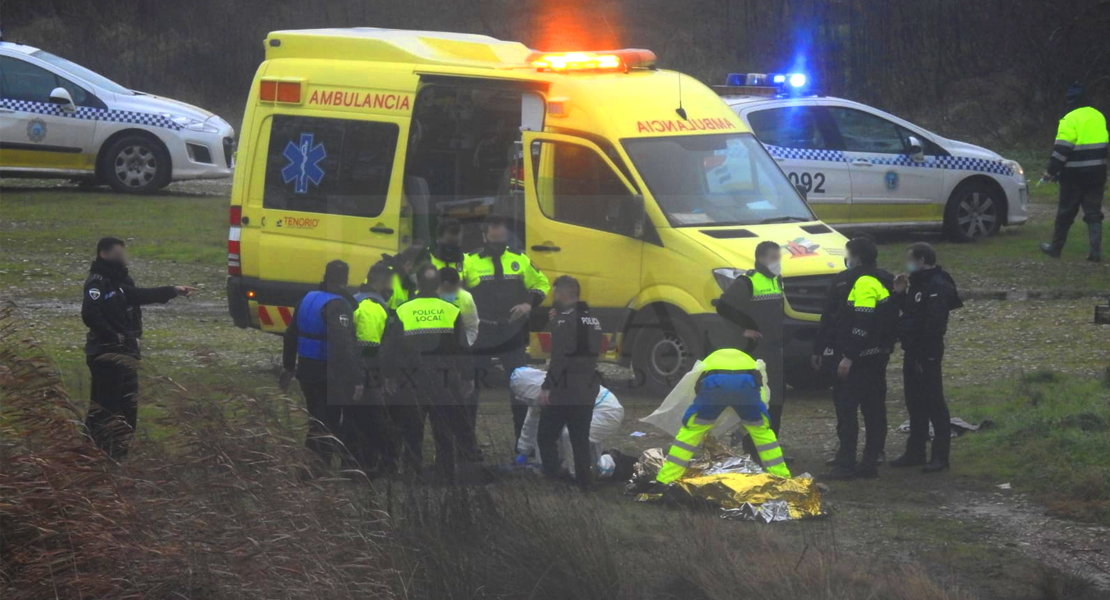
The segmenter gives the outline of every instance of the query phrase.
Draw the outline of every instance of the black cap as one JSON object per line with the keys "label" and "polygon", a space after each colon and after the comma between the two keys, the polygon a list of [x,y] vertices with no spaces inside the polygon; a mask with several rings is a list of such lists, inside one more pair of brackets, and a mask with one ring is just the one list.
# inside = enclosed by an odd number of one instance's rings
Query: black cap
{"label": "black cap", "polygon": [[1066,94],[1066,100],[1068,104],[1074,104],[1082,100],[1084,93],[1084,87],[1078,80],[1069,85]]}

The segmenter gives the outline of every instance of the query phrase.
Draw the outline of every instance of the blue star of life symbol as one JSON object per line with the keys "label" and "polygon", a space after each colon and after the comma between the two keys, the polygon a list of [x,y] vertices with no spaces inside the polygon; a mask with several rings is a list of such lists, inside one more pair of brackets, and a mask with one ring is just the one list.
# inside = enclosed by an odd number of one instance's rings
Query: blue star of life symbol
{"label": "blue star of life symbol", "polygon": [[313,145],[313,133],[301,133],[299,145],[290,140],[282,153],[289,162],[281,171],[285,183],[295,182],[295,193],[302,194],[307,192],[309,182],[318,187],[325,173],[318,164],[327,156],[323,142]]}

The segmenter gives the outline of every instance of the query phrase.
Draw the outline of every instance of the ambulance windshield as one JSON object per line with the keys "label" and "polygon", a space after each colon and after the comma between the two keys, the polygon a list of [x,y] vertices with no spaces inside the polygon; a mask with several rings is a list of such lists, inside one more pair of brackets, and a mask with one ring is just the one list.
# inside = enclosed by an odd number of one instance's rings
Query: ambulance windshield
{"label": "ambulance windshield", "polygon": [[673,226],[739,225],[816,220],[803,199],[752,134],[722,134],[628,139],[622,140],[626,151],[658,204]]}

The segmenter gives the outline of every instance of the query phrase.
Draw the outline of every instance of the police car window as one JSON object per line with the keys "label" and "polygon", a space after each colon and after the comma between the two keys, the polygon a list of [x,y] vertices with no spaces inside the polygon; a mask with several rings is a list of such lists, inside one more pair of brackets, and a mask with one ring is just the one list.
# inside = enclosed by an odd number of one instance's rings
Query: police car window
{"label": "police car window", "polygon": [[748,120],[754,132],[763,143],[786,148],[813,149],[827,149],[827,144],[818,124],[816,112],[812,107],[798,106],[757,111],[750,114]]}
{"label": "police car window", "polygon": [[0,57],[0,69],[3,79],[3,96],[7,99],[35,102],[48,102],[50,92],[58,86],[56,76],[51,72],[21,60],[9,57]]}
{"label": "police car window", "polygon": [[381,214],[385,206],[399,133],[398,125],[388,123],[281,115],[275,115],[272,120],[266,170],[263,204],[266,208],[295,211],[367,217],[374,217]]}
{"label": "police car window", "polygon": [[651,138],[626,139],[622,142],[635,168],[644,180],[650,192],[673,226],[731,225],[814,220],[813,216],[806,204],[756,138],[750,134],[717,134]]}
{"label": "police car window", "polygon": [[897,125],[878,116],[854,109],[839,107],[827,107],[840,133],[846,151],[893,154],[902,154],[906,152],[907,146]]}
{"label": "police car window", "polygon": [[532,148],[533,172],[540,208],[548,218],[569,224],[631,236],[635,222],[628,212],[634,208],[633,197],[624,183],[598,153],[590,148],[574,144],[536,141]]}

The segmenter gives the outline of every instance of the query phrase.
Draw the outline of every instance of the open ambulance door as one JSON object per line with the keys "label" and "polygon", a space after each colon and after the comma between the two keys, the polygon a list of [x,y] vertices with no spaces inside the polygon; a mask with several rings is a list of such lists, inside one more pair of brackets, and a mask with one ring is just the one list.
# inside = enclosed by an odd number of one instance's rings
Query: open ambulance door
{"label": "open ambulance door", "polygon": [[642,241],[645,218],[643,198],[600,147],[590,140],[569,135],[523,131],[525,236],[525,250],[533,263],[552,280],[561,275],[571,275],[580,281],[583,299],[590,304],[592,313],[608,334],[615,333],[641,286]]}

